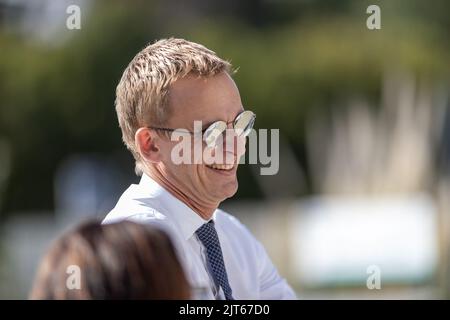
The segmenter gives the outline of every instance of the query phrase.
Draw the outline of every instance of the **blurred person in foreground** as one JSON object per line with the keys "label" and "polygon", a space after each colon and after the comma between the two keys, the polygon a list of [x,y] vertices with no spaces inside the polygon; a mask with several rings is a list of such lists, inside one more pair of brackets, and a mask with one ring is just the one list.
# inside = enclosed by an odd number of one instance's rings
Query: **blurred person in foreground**
{"label": "blurred person in foreground", "polygon": [[[121,197],[115,207],[105,218],[104,224],[127,219],[146,224],[160,225],[172,236],[189,281],[192,287],[206,290],[205,299],[295,299],[295,293],[277,271],[263,247],[237,219],[218,208],[222,201],[233,196],[239,188],[236,173],[239,160],[245,151],[246,137],[252,129],[255,116],[250,110],[244,110],[238,89],[231,76],[231,65],[203,46],[186,40],[170,38],[158,41],[146,47],[135,56],[126,68],[116,90],[116,110],[124,143],[136,159],[136,173],[142,176],[139,184],[130,186]],[[191,161],[178,162],[174,159],[181,154]],[[179,149],[180,143],[193,142],[184,148]],[[200,162],[195,151],[199,145],[201,157]]]}
{"label": "blurred person in foreground", "polygon": [[169,237],[161,230],[127,221],[102,226],[99,222],[88,222],[66,233],[53,244],[43,259],[37,273],[33,288],[30,294],[30,299],[130,299],[136,300],[143,299],[190,299],[190,288]]}

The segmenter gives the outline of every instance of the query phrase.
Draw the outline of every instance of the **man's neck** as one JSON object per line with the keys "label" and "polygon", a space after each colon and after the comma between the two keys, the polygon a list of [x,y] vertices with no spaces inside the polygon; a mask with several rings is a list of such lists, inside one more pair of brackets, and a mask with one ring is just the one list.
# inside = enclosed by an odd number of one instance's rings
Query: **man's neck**
{"label": "man's neck", "polygon": [[184,203],[200,216],[202,218],[207,221],[210,220],[213,215],[214,211],[218,208],[219,203],[211,203],[209,204],[199,199],[194,195],[188,195],[179,188],[172,183],[163,175],[159,171],[155,170],[150,170],[144,174],[146,174],[169,192],[178,199]]}

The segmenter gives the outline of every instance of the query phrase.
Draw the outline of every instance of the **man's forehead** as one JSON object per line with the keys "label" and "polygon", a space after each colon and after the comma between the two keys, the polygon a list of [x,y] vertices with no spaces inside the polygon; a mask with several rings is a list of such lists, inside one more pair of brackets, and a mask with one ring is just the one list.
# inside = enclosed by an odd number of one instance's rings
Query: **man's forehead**
{"label": "man's forehead", "polygon": [[205,77],[194,75],[188,75],[175,81],[175,82],[171,84],[169,91],[169,102],[175,103],[181,100],[188,102],[202,102],[202,100],[217,99],[223,98],[230,99],[239,97],[239,92],[237,87],[232,78],[226,73],[221,73],[214,76]]}
{"label": "man's forehead", "polygon": [[[239,92],[234,82],[228,74],[223,73],[212,77],[201,77],[190,75],[176,81],[171,87],[169,94],[169,107],[171,111],[171,117],[177,122],[184,121],[182,122],[198,120],[208,121],[225,120],[242,111],[242,105]],[[184,119],[179,119],[181,115]]]}

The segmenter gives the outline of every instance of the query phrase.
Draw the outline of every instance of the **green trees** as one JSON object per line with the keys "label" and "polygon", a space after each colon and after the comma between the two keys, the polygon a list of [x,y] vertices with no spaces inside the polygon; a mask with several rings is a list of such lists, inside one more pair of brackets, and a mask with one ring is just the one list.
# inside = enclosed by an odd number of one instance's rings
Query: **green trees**
{"label": "green trees", "polygon": [[[0,137],[8,149],[9,168],[0,213],[30,209],[51,209],[53,205],[53,175],[61,161],[70,154],[92,152],[125,156],[130,165],[127,169],[131,175],[133,171],[131,157],[122,145],[114,109],[115,87],[126,64],[145,44],[158,38],[171,36],[184,37],[204,44],[232,62],[239,70],[235,76],[245,106],[251,107],[258,115],[257,128],[280,128],[280,134],[292,145],[300,162],[308,174],[304,144],[305,125],[315,113],[326,115],[349,97],[362,96],[373,102],[379,101],[383,75],[388,70],[396,68],[412,72],[422,80],[432,82],[447,80],[450,73],[448,33],[450,28],[442,13],[450,8],[447,1],[438,1],[424,9],[421,1],[411,1],[406,9],[400,1],[381,2],[382,29],[371,31],[366,28],[366,3],[355,1],[291,3],[255,1],[253,8],[243,8],[237,3],[233,14],[223,15],[219,12],[198,10],[197,15],[190,18],[173,19],[168,6],[162,2],[147,3],[142,0],[128,6],[120,2],[98,1],[85,16],[81,30],[62,31],[67,39],[58,45],[43,44],[9,33],[7,29],[0,31]],[[244,168],[238,196],[261,196],[258,187],[252,179],[248,168]]]}

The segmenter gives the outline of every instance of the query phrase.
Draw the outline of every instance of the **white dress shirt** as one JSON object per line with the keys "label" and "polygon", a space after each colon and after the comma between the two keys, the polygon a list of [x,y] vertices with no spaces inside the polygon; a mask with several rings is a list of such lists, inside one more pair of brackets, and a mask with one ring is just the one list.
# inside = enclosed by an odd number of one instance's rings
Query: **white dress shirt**
{"label": "white dress shirt", "polygon": [[[201,298],[208,299],[224,299],[223,291],[215,285],[206,263],[206,250],[195,233],[200,226],[207,222],[189,207],[144,173],[138,185],[133,184],[124,192],[114,209],[106,217],[102,223],[111,223],[123,220],[130,220],[135,222],[154,225],[163,228],[171,237],[187,277],[196,294],[201,293]],[[212,219],[214,220],[222,251],[229,282],[234,299],[296,299],[295,294],[285,280],[281,278],[262,245],[251,234],[236,218],[219,209],[214,212]]]}

